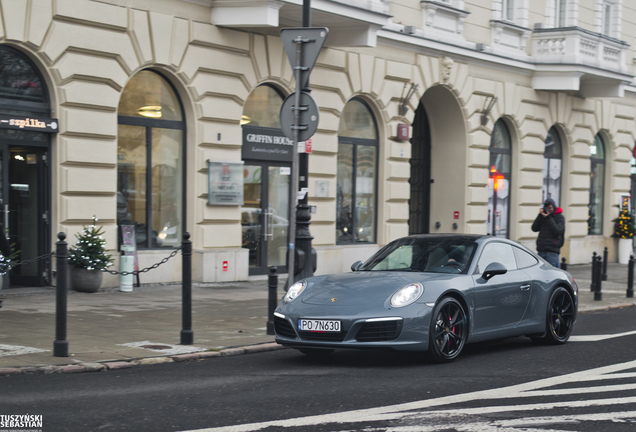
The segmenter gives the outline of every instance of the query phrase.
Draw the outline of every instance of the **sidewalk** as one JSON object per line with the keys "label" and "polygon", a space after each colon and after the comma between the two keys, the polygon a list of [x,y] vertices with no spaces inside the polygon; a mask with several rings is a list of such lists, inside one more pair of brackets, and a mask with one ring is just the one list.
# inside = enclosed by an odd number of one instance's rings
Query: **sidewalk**
{"label": "sidewalk", "polygon": [[[274,336],[266,334],[268,288],[266,279],[247,282],[204,284],[192,284],[194,345],[179,345],[182,325],[180,284],[150,285],[135,287],[132,293],[119,292],[117,288],[103,289],[96,293],[81,293],[73,291],[68,292],[67,337],[70,357],[54,357],[52,349],[55,338],[55,287],[7,289],[0,291],[0,299],[4,299],[4,305],[0,312],[0,374],[75,372],[131,367],[137,364],[160,363],[267,350],[281,349],[274,341]],[[627,278],[627,266],[611,263],[608,266],[608,280],[602,283],[602,301],[594,301],[594,293],[590,292],[591,265],[571,265],[568,269],[579,285],[579,312],[615,307],[636,305],[636,299],[626,298]],[[285,274],[279,278],[278,297],[282,297]]]}

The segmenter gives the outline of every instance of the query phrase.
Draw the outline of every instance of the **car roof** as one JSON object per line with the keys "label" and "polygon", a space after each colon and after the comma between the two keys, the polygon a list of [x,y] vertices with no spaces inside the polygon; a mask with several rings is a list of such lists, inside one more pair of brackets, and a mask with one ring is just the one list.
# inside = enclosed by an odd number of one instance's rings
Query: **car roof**
{"label": "car roof", "polygon": [[403,238],[416,238],[437,239],[435,238],[443,239],[454,238],[467,241],[475,241],[482,238],[486,238],[493,237],[488,235],[466,234],[441,233],[443,234],[418,234],[409,236]]}

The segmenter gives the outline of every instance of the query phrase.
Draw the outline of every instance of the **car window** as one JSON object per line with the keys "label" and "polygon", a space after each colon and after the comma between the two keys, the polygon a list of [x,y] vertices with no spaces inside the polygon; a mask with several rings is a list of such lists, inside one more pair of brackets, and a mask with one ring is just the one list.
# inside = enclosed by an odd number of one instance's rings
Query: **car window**
{"label": "car window", "polygon": [[538,263],[538,261],[535,257],[519,248],[513,246],[513,250],[517,261],[517,264],[519,269],[530,267]]}
{"label": "car window", "polygon": [[477,244],[471,239],[456,237],[446,236],[442,237],[409,237],[393,241],[379,251],[363,264],[361,271],[411,271],[418,272],[451,273],[455,274],[464,273],[470,265]]}
{"label": "car window", "polygon": [[411,266],[413,259],[413,245],[404,245],[394,250],[381,262],[373,269],[378,270],[403,269],[408,268]]}
{"label": "car window", "polygon": [[495,242],[487,244],[484,248],[478,262],[476,272],[480,273],[484,272],[488,265],[494,262],[498,262],[504,265],[509,270],[516,270],[517,266],[512,246],[503,243]]}

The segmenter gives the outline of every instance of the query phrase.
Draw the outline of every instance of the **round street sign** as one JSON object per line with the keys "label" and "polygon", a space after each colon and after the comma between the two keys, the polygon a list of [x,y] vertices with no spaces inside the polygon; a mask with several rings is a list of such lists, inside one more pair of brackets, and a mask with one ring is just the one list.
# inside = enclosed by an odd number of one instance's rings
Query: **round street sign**
{"label": "round street sign", "polygon": [[[319,118],[319,112],[317,104],[311,95],[306,92],[301,92],[300,95],[299,125],[298,134],[298,141],[305,141],[313,136],[317,129]],[[281,129],[288,138],[294,140],[294,120],[295,112],[294,108],[295,98],[295,93],[292,93],[286,98],[281,107],[280,112],[280,119]]]}

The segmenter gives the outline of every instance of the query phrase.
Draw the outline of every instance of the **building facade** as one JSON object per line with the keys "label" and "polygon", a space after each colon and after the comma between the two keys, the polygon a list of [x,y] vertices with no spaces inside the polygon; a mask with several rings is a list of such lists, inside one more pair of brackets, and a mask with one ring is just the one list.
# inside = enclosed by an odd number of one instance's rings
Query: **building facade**
{"label": "building facade", "polygon": [[[630,194],[632,158],[636,131],[636,84],[634,74],[636,6],[624,0],[356,0],[349,2],[312,0],[312,26],[329,28],[329,35],[310,77],[311,94],[319,106],[319,125],[311,141],[307,191],[318,274],[347,271],[352,262],[365,259],[392,239],[414,233],[482,233],[511,238],[534,248],[535,235],[530,227],[544,199],[551,196],[565,212],[567,239],[561,254],[571,263],[584,263],[606,246],[614,258],[613,224],[621,199]],[[135,241],[140,269],[159,262],[179,246],[184,232],[191,233],[194,282],[235,281],[266,273],[270,265],[286,271],[291,202],[291,142],[282,132],[278,113],[283,102],[295,89],[293,73],[279,35],[280,28],[301,26],[302,0],[0,0],[0,145],[3,223],[24,260],[50,253],[61,230],[71,238],[96,216],[106,232],[107,246],[117,259],[123,243]],[[11,271],[12,285],[45,285],[53,282],[53,264],[44,260]],[[175,258],[141,277],[141,283],[180,281],[181,261]],[[106,275],[105,285],[117,286],[118,277]]]}

